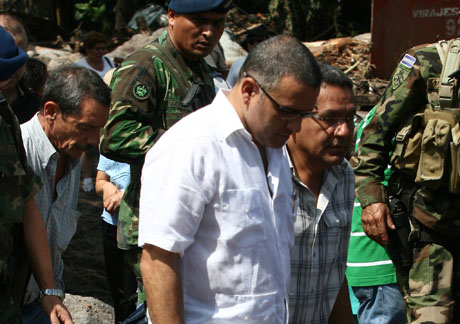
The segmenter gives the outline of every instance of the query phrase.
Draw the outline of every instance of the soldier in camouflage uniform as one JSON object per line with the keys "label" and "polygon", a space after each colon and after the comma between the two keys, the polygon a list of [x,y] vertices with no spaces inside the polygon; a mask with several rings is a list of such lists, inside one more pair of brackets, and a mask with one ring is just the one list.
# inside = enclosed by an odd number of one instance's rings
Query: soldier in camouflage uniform
{"label": "soldier in camouflage uniform", "polygon": [[[33,196],[40,190],[41,181],[28,166],[21,136],[18,120],[0,92],[0,260],[0,323],[14,324],[23,322],[21,308],[26,285],[30,276],[28,261],[30,261],[34,274],[42,289],[47,288],[53,289],[56,287],[54,282],[49,248],[43,221]],[[15,46],[13,38],[0,26],[0,91],[14,72],[26,63],[27,54]],[[55,296],[44,296],[41,301],[42,308],[50,317],[51,323],[72,323],[70,315],[65,308],[60,299]]]}
{"label": "soldier in camouflage uniform", "polygon": [[[448,145],[452,126],[452,135],[458,118],[449,126],[435,114],[440,113],[440,78],[443,66],[435,44],[413,47],[402,58],[387,89],[377,105],[375,114],[363,132],[357,155],[352,161],[356,177],[356,195],[363,208],[362,219],[363,227],[368,236],[384,246],[389,243],[390,249],[397,240],[396,234],[406,227],[408,235],[402,237],[403,246],[408,247],[409,255],[407,263],[403,258],[393,259],[397,269],[398,283],[404,295],[408,323],[460,323],[460,269],[459,265],[460,237],[460,195],[452,193],[447,184],[450,156],[454,156],[455,152],[449,152]],[[398,223],[391,218],[387,200],[391,196],[399,197],[403,203],[407,225]],[[437,183],[419,179],[421,168],[428,168],[430,172],[439,174]],[[382,184],[385,169],[390,162],[395,172],[390,180],[388,191]],[[398,252],[405,250],[400,245]],[[441,146],[446,148],[438,151]]]}
{"label": "soldier in camouflage uniform", "polygon": [[[112,103],[107,124],[104,128],[100,144],[100,150],[103,155],[111,159],[130,164],[131,180],[120,205],[118,224],[118,244],[120,248],[133,251],[129,254],[139,278],[140,274],[138,260],[141,251],[137,246],[140,185],[140,175],[146,153],[152,147],[159,136],[181,118],[199,108],[211,103],[215,95],[214,84],[211,74],[203,58],[210,53],[219,40],[223,32],[226,14],[232,2],[228,0],[202,0],[196,1],[172,0],[169,5],[168,14],[168,29],[158,39],[127,57],[121,65],[114,73],[111,83],[112,93]],[[141,292],[139,301],[146,299]]]}

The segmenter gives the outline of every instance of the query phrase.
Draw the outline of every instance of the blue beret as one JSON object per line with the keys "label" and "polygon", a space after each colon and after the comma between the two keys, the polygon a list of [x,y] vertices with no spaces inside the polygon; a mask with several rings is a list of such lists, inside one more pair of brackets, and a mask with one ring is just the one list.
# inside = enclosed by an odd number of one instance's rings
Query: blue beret
{"label": "blue beret", "polygon": [[186,14],[189,13],[194,13],[210,11],[225,13],[230,9],[231,4],[232,0],[171,0],[169,4],[169,9],[173,10],[174,12]]}
{"label": "blue beret", "polygon": [[0,81],[5,81],[9,79],[13,73],[20,69],[24,65],[28,59],[28,55],[21,49],[16,46],[13,38],[10,33],[5,30],[0,25]]}

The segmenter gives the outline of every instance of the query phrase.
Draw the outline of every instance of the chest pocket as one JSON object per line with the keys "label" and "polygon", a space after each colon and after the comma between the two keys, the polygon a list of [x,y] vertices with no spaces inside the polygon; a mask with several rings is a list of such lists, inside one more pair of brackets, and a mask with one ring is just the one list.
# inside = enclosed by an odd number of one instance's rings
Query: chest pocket
{"label": "chest pocket", "polygon": [[228,243],[237,247],[250,247],[266,240],[266,235],[264,217],[264,213],[262,207],[262,198],[259,189],[243,189],[227,190],[222,193],[221,212],[220,227],[222,231],[220,238]]}
{"label": "chest pocket", "polygon": [[338,187],[336,187],[333,192],[330,199],[331,199],[328,205],[324,211],[323,215],[325,223],[328,228],[342,228],[346,226],[350,226],[351,220],[352,202],[347,194],[345,190],[338,190]]}
{"label": "chest pocket", "polygon": [[[349,223],[348,217],[348,213],[342,210],[340,210],[334,213],[328,213],[329,217],[325,216],[324,220],[328,228],[342,228],[348,225]],[[331,217],[332,215],[336,217]]]}
{"label": "chest pocket", "polygon": [[340,256],[342,249],[345,245],[348,246],[347,242],[349,231],[346,235],[346,230],[349,225],[348,214],[344,210],[340,210],[334,213],[329,213],[329,217],[324,217],[325,227],[325,237],[321,240],[327,240],[327,242],[320,242],[319,252],[323,261],[324,259],[327,267],[333,267],[335,263],[339,262]]}
{"label": "chest pocket", "polygon": [[178,121],[190,113],[194,111],[194,107],[191,104],[184,106],[179,98],[173,97],[167,99],[164,103],[165,106],[163,110],[164,111],[163,122],[165,129],[169,129],[171,127]]}

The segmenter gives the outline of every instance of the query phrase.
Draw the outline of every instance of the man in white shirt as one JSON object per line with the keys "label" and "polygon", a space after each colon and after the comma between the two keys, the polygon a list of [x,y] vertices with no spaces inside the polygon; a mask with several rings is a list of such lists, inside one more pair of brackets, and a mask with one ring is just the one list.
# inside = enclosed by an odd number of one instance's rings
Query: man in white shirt
{"label": "man in white shirt", "polygon": [[297,39],[287,36],[278,36],[261,43],[248,56],[236,85],[231,91],[220,91],[212,104],[184,118],[167,131],[147,154],[143,170],[140,208],[139,245],[143,247],[141,266],[151,323],[286,323],[288,316],[287,308],[290,270],[289,250],[293,243],[293,216],[295,201],[287,158],[282,149],[290,135],[298,131],[303,118],[312,116],[320,83],[320,72],[313,56]]}
{"label": "man in white shirt", "polygon": [[291,254],[291,286],[289,299],[290,309],[290,324],[300,324],[353,323],[345,273],[354,196],[354,176],[350,164],[344,159],[351,148],[356,110],[352,89],[354,84],[341,70],[326,64],[320,64],[322,83],[317,102],[317,115],[302,121],[301,131],[291,136],[287,146],[291,163],[294,188],[299,197],[299,202],[294,229],[295,244]]}
{"label": "man in white shirt", "polygon": [[[41,110],[29,121],[21,125],[21,131],[28,162],[36,175],[40,177],[43,185],[40,191],[34,196],[43,217],[50,247],[54,276],[61,297],[64,290],[62,254],[75,233],[78,219],[80,214],[77,210],[77,206],[80,172],[80,155],[90,147],[98,145],[100,128],[104,125],[107,120],[110,103],[110,90],[96,73],[83,67],[71,66],[65,66],[51,73],[46,83]],[[39,289],[35,280],[31,277],[25,296],[25,308],[23,314],[24,323],[48,323],[43,312],[38,306]]]}

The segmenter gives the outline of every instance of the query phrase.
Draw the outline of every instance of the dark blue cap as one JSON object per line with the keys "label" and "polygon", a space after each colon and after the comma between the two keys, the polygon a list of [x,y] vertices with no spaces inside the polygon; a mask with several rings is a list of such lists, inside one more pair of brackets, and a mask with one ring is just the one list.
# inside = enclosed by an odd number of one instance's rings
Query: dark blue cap
{"label": "dark blue cap", "polygon": [[13,38],[10,33],[5,30],[0,25],[0,81],[5,81],[9,79],[13,73],[20,69],[24,65],[28,59],[28,55],[21,49],[16,46]]}
{"label": "dark blue cap", "polygon": [[232,1],[230,0],[171,0],[169,4],[169,8],[175,12],[185,14],[190,13],[194,13],[210,11],[216,12],[225,13],[230,9]]}

